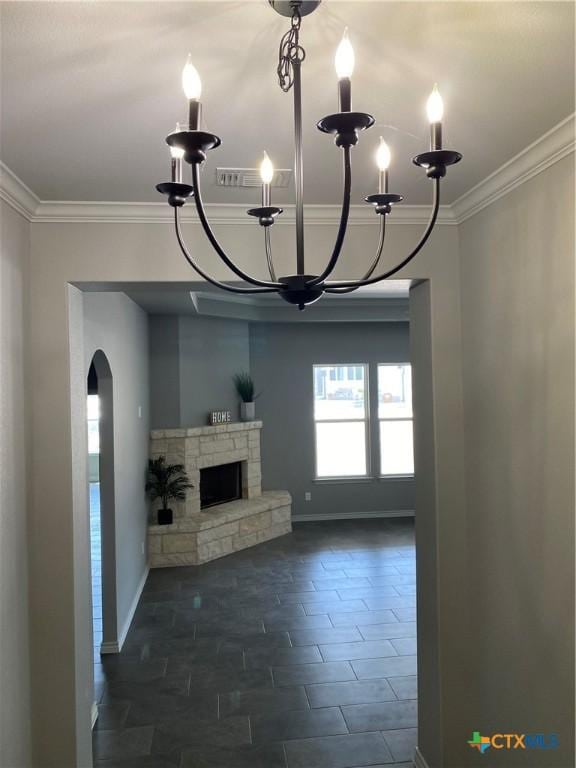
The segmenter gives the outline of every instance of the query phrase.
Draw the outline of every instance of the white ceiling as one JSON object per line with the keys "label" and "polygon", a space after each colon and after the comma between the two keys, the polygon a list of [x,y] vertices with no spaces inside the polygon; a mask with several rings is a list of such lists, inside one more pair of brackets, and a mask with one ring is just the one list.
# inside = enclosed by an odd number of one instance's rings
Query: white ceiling
{"label": "white ceiling", "polygon": [[[1,2],[1,159],[43,200],[158,201],[154,185],[168,176],[168,153],[162,139],[187,112],[180,84],[180,72],[189,50],[201,75],[206,128],[222,136],[222,148],[212,153],[204,171],[205,198],[210,202],[256,204],[258,191],[215,188],[215,165],[254,167],[264,147],[279,167],[292,166],[291,97],[280,92],[275,79],[278,40],[287,28],[287,20],[272,12],[265,0],[211,2]],[[338,204],[340,192],[340,158],[331,138],[316,131],[316,120],[337,109],[333,53],[346,24],[357,54],[352,96],[355,108],[375,114],[377,123],[355,149],[353,203],[376,189],[373,153],[380,133],[392,146],[391,190],[405,195],[407,203],[426,203],[430,189],[421,171],[411,166],[410,157],[428,147],[424,104],[434,80],[439,83],[445,102],[445,141],[465,155],[462,165],[452,169],[445,184],[444,202],[451,202],[574,110],[574,4],[570,2],[375,2],[324,0],[319,10],[302,21],[302,42],[307,51],[304,73],[306,203]],[[276,201],[291,202],[292,190],[278,190]]]}

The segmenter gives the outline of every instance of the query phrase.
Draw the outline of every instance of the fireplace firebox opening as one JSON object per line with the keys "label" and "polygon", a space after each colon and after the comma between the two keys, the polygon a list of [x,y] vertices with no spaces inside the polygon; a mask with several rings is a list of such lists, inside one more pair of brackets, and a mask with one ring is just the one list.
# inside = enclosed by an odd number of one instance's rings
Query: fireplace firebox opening
{"label": "fireplace firebox opening", "polygon": [[204,468],[200,470],[200,502],[201,510],[243,498],[242,497],[241,461],[227,464]]}

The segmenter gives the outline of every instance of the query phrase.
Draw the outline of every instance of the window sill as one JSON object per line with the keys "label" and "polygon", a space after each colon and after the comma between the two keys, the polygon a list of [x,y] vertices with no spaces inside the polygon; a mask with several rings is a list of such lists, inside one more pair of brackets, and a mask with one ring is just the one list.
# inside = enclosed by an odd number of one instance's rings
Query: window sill
{"label": "window sill", "polygon": [[382,482],[391,481],[413,481],[416,475],[412,474],[406,474],[404,475],[382,475],[378,477],[378,480]]}
{"label": "window sill", "polygon": [[313,478],[312,482],[316,484],[330,484],[353,483],[364,483],[364,484],[373,482],[377,479],[371,476],[353,477],[321,477]]}

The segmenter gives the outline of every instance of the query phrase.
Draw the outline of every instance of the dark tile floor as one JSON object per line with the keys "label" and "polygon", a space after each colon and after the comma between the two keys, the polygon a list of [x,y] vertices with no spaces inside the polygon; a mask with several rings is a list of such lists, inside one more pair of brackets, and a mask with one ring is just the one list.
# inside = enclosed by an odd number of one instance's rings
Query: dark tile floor
{"label": "dark tile floor", "polygon": [[415,573],[413,522],[408,518],[299,524],[292,534],[199,567],[156,570],[150,573],[122,654],[105,658],[96,671],[99,716],[93,735],[95,765],[110,768],[356,768],[411,765],[416,740]]}

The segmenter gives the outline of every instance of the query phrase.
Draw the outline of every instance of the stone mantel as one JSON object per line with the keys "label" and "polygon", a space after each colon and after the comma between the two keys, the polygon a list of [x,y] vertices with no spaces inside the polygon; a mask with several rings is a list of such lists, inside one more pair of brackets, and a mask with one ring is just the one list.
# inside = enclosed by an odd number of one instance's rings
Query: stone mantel
{"label": "stone mantel", "polygon": [[[185,502],[173,502],[174,521],[171,525],[159,526],[155,524],[157,505],[153,506],[151,523],[148,533],[148,549],[151,568],[199,564],[291,532],[291,497],[287,491],[268,491],[262,494],[261,477],[260,433],[263,425],[260,420],[216,425],[151,431],[150,455],[153,459],[163,455],[169,464],[183,464],[193,488],[188,491]],[[236,462],[241,462],[242,499],[201,510],[200,495],[200,473],[201,469]]]}
{"label": "stone mantel", "polygon": [[259,430],[263,427],[263,422],[258,420],[247,422],[234,422],[211,426],[210,425],[187,428],[181,428],[162,430],[151,430],[151,440],[162,439],[167,439],[191,437],[202,437],[226,433],[247,432],[255,429]]}

